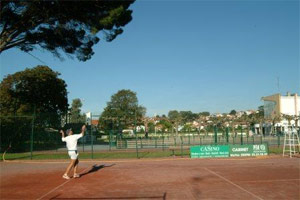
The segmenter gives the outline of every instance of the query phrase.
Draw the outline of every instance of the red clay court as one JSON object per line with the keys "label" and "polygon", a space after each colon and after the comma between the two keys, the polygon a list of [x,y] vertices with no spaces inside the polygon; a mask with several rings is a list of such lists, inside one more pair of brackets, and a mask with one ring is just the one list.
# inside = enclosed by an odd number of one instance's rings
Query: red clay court
{"label": "red clay court", "polygon": [[79,171],[83,177],[82,178],[66,180],[61,177],[69,161],[33,162],[1,162],[1,199],[114,199],[181,199],[185,200],[196,199],[287,199],[300,200],[300,158],[284,158],[277,156],[272,157],[254,158],[200,159],[181,158],[161,159],[127,160],[107,161],[84,161],[80,163]]}

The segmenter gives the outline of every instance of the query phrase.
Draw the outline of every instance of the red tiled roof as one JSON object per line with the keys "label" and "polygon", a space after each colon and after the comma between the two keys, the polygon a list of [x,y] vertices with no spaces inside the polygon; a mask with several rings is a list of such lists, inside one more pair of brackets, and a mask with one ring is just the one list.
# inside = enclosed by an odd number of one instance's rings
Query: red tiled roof
{"label": "red tiled roof", "polygon": [[100,120],[92,120],[92,125],[98,125],[99,121]]}

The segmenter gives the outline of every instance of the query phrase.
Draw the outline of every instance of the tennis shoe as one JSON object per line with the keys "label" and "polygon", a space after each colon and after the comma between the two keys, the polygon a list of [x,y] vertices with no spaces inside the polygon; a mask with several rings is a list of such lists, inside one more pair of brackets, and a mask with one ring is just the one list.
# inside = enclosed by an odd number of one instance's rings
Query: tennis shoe
{"label": "tennis shoe", "polygon": [[70,179],[70,177],[66,174],[65,173],[62,177],[65,179]]}
{"label": "tennis shoe", "polygon": [[79,174],[75,174],[74,173],[73,178],[79,178],[81,176]]}

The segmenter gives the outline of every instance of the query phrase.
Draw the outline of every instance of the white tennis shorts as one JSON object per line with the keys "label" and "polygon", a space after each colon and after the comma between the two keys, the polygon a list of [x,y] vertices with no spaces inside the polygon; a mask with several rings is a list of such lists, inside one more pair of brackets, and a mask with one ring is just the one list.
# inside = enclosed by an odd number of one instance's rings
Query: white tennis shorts
{"label": "white tennis shorts", "polygon": [[78,153],[77,151],[68,151],[68,153],[69,155],[72,160],[76,160],[77,159],[79,154]]}

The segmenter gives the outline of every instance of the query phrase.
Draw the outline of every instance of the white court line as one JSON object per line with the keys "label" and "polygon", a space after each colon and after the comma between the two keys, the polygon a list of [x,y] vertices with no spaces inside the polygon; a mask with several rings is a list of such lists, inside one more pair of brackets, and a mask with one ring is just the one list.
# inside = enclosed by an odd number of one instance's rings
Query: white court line
{"label": "white court line", "polygon": [[262,180],[248,181],[236,181],[238,182],[242,182],[247,183],[250,182],[248,183],[254,182],[252,183],[267,182],[279,182],[284,181],[282,182],[293,181],[299,181],[300,179],[280,179],[276,180]]}
{"label": "white court line", "polygon": [[253,196],[257,198],[258,199],[263,200],[263,199],[247,190],[236,184],[222,176],[206,168],[204,168],[204,169],[213,174],[224,180],[229,183],[244,191]]}
{"label": "white court line", "polygon": [[[64,185],[72,180],[72,178],[59,185],[53,189],[42,196],[37,199],[38,200],[40,200],[45,197],[49,194],[53,192]],[[87,169],[91,167],[88,167],[86,168],[80,172],[78,173],[80,174],[87,170]]]}

